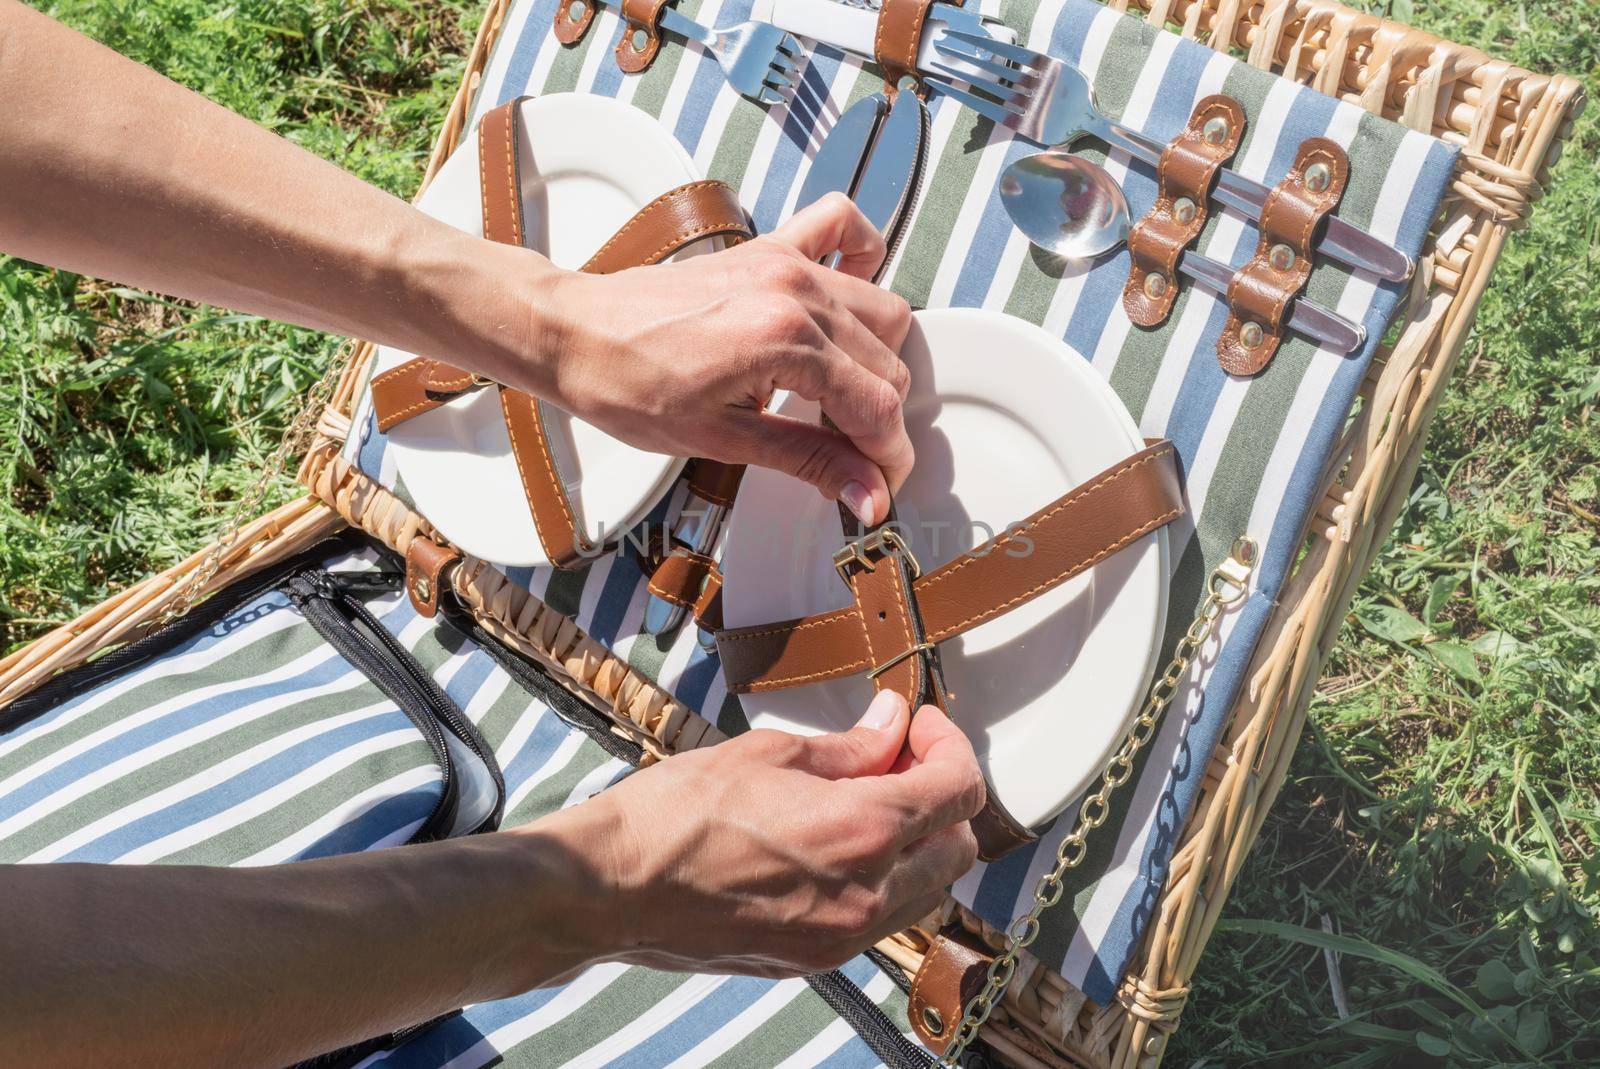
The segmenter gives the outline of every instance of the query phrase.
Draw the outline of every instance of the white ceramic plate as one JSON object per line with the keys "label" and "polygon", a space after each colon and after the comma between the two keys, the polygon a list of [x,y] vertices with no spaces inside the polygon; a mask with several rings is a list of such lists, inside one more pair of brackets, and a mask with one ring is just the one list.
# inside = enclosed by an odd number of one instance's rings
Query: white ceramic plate
{"label": "white ceramic plate", "polygon": [[[527,246],[548,256],[559,267],[578,268],[642,207],[667,190],[701,177],[675,138],[648,115],[612,99],[579,94],[558,94],[525,101],[521,106],[521,182]],[[397,472],[419,509],[447,538],[474,555],[505,566],[548,564],[533,524],[495,390],[485,388],[400,424],[388,434]],[[558,467],[589,540],[611,539],[641,520],[674,483],[686,460],[634,449],[547,404],[542,409]],[[476,129],[449,158],[417,204],[423,211],[461,230],[483,235]],[[380,372],[410,360],[412,354],[380,346],[376,360]],[[686,248],[680,257],[720,248],[715,240]],[[452,353],[429,354],[450,362]]]}
{"label": "white ceramic plate", "polygon": [[[998,532],[1144,446],[1136,426],[1121,402],[1085,359],[1036,326],[1000,313],[968,308],[919,312],[903,353],[913,381],[905,415],[917,456],[913,473],[895,503],[925,571],[988,539],[983,523]],[[1162,528],[1064,585],[940,646],[953,714],[970,736],[989,781],[1006,809],[1021,822],[1037,827],[1062,810],[1103,767],[1144,697],[1159,650],[1166,607],[1168,539]],[[723,609],[728,626],[745,626],[828,611],[850,603],[829,557],[842,539],[836,506],[789,476],[752,466],[745,476],[729,525],[724,560]],[[751,725],[810,734],[851,728],[871,698],[870,681],[860,676],[741,697]],[[816,405],[791,396],[780,410],[797,418],[817,419]]]}

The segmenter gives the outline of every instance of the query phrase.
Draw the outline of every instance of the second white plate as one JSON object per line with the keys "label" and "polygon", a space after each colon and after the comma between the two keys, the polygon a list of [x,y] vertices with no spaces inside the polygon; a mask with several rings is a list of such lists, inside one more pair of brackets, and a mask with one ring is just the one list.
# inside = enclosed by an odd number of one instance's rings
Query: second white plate
{"label": "second white plate", "polygon": [[[969,309],[920,311],[902,354],[912,374],[905,419],[916,451],[915,471],[896,498],[897,514],[925,571],[952,559],[1144,446],[1137,428],[1117,396],[1080,355],[1036,326],[1002,313]],[[1060,587],[940,646],[954,716],[974,742],[980,763],[1003,806],[1018,820],[1037,827],[1062,810],[1103,767],[1144,697],[1159,652],[1166,606],[1169,538],[1162,528]],[[746,626],[829,611],[850,603],[829,557],[842,539],[837,509],[805,484],[780,473],[752,467],[744,479],[725,538],[723,608],[728,627]],[[750,725],[808,734],[847,729],[857,721],[873,693],[864,674],[800,687],[741,696]],[[798,418],[816,420],[817,405],[791,396],[779,410]]]}

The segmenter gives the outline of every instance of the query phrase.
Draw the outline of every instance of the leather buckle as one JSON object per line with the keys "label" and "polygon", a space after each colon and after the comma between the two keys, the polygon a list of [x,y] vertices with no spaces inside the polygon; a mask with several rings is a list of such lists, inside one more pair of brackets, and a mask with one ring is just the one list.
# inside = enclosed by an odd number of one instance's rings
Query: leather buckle
{"label": "leather buckle", "polygon": [[[833,563],[840,577],[848,583],[850,578],[850,568],[856,564],[868,571],[875,571],[876,563],[869,554],[885,555],[892,549],[899,552],[908,562],[913,579],[921,577],[920,565],[906,540],[894,528],[885,526],[877,529],[843,546],[832,555]],[[909,651],[889,664],[895,663],[914,651]]]}

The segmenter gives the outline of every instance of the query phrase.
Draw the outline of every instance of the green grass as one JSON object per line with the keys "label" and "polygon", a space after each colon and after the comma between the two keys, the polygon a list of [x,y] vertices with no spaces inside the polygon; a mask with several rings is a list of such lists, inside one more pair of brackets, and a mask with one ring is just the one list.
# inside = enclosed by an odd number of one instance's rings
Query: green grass
{"label": "green grass", "polygon": [[[1183,1027],[1168,1050],[1167,1065],[1600,1065],[1600,859],[1600,657],[1600,472],[1593,410],[1600,384],[1600,105],[1584,116],[1531,226],[1508,246],[1467,345],[1466,364],[1437,419],[1409,509],[1359,594],[1314,706],[1292,772],[1204,959]],[[258,470],[303,389],[337,344],[311,332],[191,307],[0,258],[0,580],[0,648],[11,648],[204,542]],[[397,193],[412,191],[476,24],[477,0],[374,3],[166,0],[74,0],[45,7],[85,31]],[[1591,0],[1393,0],[1392,15],[1535,69],[1576,73],[1600,96],[1600,7]],[[1347,1016],[1337,1012],[1323,948],[1338,949]]]}

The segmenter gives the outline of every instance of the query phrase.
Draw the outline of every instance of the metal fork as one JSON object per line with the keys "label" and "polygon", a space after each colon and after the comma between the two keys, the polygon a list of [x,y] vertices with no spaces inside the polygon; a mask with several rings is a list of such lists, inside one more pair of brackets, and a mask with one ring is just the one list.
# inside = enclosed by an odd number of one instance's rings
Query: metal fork
{"label": "metal fork", "polygon": [[[929,84],[992,121],[1042,145],[1067,145],[1084,135],[1093,136],[1155,166],[1165,146],[1143,134],[1111,122],[1098,109],[1088,79],[1071,63],[1013,44],[952,28],[938,45],[937,52],[963,64],[962,69],[938,62],[934,64],[947,78],[927,77]],[[1397,282],[1409,278],[1415,265],[1407,255],[1335,216],[1330,216],[1319,248],[1331,259]],[[1216,200],[1257,220],[1270,192],[1268,187],[1229,169],[1221,169],[1214,192]],[[959,88],[952,80],[963,82],[989,96]]]}
{"label": "metal fork", "polygon": [[[740,94],[767,104],[781,103],[793,91],[800,73],[800,61],[804,51],[797,37],[769,23],[749,21],[724,28],[709,28],[668,6],[662,9],[660,24],[662,29],[703,45],[721,66],[726,80]],[[604,5],[620,11],[622,0],[600,0]],[[634,46],[642,48],[643,41],[639,39]]]}

